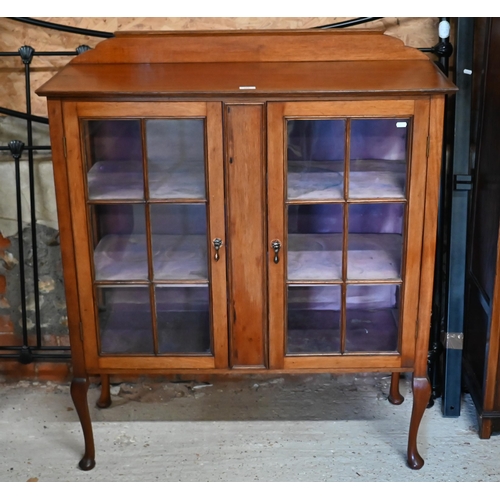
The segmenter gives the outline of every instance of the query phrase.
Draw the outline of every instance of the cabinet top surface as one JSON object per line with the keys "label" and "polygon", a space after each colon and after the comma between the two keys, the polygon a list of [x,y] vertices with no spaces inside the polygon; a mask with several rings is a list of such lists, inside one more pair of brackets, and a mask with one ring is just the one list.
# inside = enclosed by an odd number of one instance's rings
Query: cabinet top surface
{"label": "cabinet top surface", "polygon": [[407,47],[398,39],[373,31],[284,30],[279,31],[169,32],[122,32],[98,44],[95,48],[76,57],[56,75],[37,90],[37,94],[55,97],[110,98],[114,96],[137,97],[198,97],[230,95],[288,97],[296,93],[313,97],[354,95],[429,94],[454,92],[456,88],[423,53],[416,49]]}

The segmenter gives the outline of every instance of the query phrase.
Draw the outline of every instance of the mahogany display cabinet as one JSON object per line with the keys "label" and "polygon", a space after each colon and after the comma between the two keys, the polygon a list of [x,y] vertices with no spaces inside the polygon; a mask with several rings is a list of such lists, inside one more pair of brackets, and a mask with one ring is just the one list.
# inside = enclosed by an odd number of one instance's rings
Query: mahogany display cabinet
{"label": "mahogany display cabinet", "polygon": [[425,55],[380,32],[308,30],[304,31],[255,31],[120,33],[77,57],[36,92],[47,95],[74,374],[71,392],[83,429],[86,449],[79,466],[87,471],[95,465],[93,436],[87,401],[88,375],[100,375],[104,384],[99,406],[110,405],[109,374],[391,372],[391,402],[403,402],[397,386],[400,372],[413,372],[413,405],[408,444],[408,464],[418,470],[424,463],[417,450],[417,431],[430,395],[427,367],[445,94],[457,90]]}

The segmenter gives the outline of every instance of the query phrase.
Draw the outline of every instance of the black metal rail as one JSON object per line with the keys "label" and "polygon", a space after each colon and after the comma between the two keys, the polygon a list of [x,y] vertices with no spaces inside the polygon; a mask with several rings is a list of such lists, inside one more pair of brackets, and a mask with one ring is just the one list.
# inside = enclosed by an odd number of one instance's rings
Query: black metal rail
{"label": "black metal rail", "polygon": [[378,17],[363,17],[361,18],[357,18],[336,23],[318,26],[317,25],[316,29],[335,29],[355,26],[357,25],[364,24],[384,18]]}
{"label": "black metal rail", "polygon": [[87,36],[105,38],[110,38],[114,36],[113,33],[79,28],[45,21],[43,21],[28,17],[9,17],[8,19],[24,23],[29,24],[48,29],[50,29]]}
{"label": "black metal rail", "polygon": [[[0,358],[14,358],[26,364],[35,360],[64,359],[69,358],[69,346],[56,347],[43,345],[42,340],[40,320],[40,306],[38,280],[38,260],[36,226],[34,171],[33,151],[51,150],[50,145],[33,145],[33,123],[48,124],[48,118],[33,115],[31,109],[31,86],[30,79],[31,63],[34,57],[43,56],[64,56],[73,57],[91,48],[86,45],[81,45],[73,51],[46,51],[38,52],[30,46],[25,45],[14,52],[0,52],[0,57],[19,57],[24,65],[25,75],[26,113],[20,112],[4,107],[0,107],[0,113],[25,120],[27,129],[27,144],[18,140],[11,141],[7,146],[0,146],[0,151],[10,152],[13,158],[16,175],[16,196],[18,227],[22,326],[23,346],[0,346]],[[25,151],[28,157],[29,180],[30,216],[32,243],[34,285],[36,345],[29,345],[27,325],[26,288],[24,254],[24,244],[22,236],[22,219],[20,168],[20,162]],[[43,21],[28,17],[8,17],[13,21],[33,25],[38,27],[98,38],[113,38],[113,33],[102,31],[84,29]],[[436,46],[429,48],[420,48],[422,52],[433,53],[439,57],[439,65],[447,73],[449,58],[452,52],[452,47],[448,39],[440,38]],[[355,19],[315,27],[319,29],[341,29],[368,23],[384,18],[372,17],[361,17]],[[436,356],[429,356],[429,362],[436,363]]]}

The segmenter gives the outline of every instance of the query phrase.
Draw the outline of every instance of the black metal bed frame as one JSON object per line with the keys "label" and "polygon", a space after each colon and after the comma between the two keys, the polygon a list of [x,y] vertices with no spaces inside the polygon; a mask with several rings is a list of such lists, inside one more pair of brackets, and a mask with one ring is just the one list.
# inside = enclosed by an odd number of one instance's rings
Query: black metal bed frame
{"label": "black metal bed frame", "polygon": [[[0,52],[0,57],[19,57],[24,65],[25,75],[25,90],[26,112],[24,113],[0,106],[0,113],[9,116],[26,120],[27,144],[19,140],[11,140],[7,146],[0,146],[0,151],[10,152],[14,162],[15,172],[17,220],[19,245],[19,261],[21,316],[23,346],[0,346],[0,351],[12,351],[5,353],[0,353],[0,358],[13,358],[24,364],[28,364],[36,360],[66,360],[70,358],[70,346],[43,346],[42,341],[40,314],[40,300],[38,268],[38,250],[36,228],[36,216],[33,151],[51,150],[51,145],[34,145],[33,140],[33,122],[48,124],[48,118],[33,115],[31,111],[31,64],[34,56],[75,56],[91,48],[86,45],[81,45],[74,51],[53,51],[36,52],[32,46],[21,46],[17,52]],[[24,244],[22,236],[23,230],[20,163],[21,157],[26,150],[28,157],[28,163],[31,239],[31,247],[33,259],[33,266],[35,322],[36,345],[30,345],[28,337]],[[112,33],[81,29],[45,22],[30,18],[8,18],[16,21],[31,24],[45,28],[65,31],[82,35],[106,38],[113,37]]]}
{"label": "black metal bed frame", "polygon": [[[26,302],[25,253],[23,238],[19,236],[19,253],[22,335],[23,346],[0,346],[0,358],[16,358],[20,363],[28,364],[36,360],[66,360],[70,358],[70,346],[43,346],[40,319],[40,304],[38,280],[38,260],[36,226],[33,151],[51,150],[50,145],[34,145],[33,140],[33,123],[48,124],[48,119],[31,113],[31,99],[30,66],[34,56],[75,56],[91,48],[86,45],[81,45],[73,51],[62,51],[38,52],[30,46],[22,46],[15,52],[0,52],[0,57],[19,57],[24,65],[25,75],[26,109],[25,113],[0,106],[0,114],[26,120],[27,144],[18,140],[10,141],[7,146],[0,146],[0,152],[9,152],[13,158],[15,173],[18,234],[23,232],[21,198],[20,163],[23,153],[27,151],[28,161],[31,237],[33,265],[36,345],[30,345],[28,337]],[[449,249],[442,243],[445,232],[449,231],[450,212],[447,217],[444,209],[440,210],[439,230],[435,287],[435,296],[429,355],[429,374],[433,390],[433,398],[439,397],[442,392],[440,358],[445,350],[441,338],[444,323],[461,321],[455,313],[455,319],[449,317],[451,309],[446,307],[448,301],[447,287],[442,284],[448,281],[447,273],[443,271],[443,256]],[[43,21],[27,17],[9,17],[13,21],[29,24],[43,28],[99,38],[112,38],[114,33],[79,28]],[[437,65],[448,75],[449,61],[453,48],[448,37],[440,39],[436,46],[429,48],[419,48],[423,52],[432,53],[438,57]],[[443,412],[451,406],[454,414],[460,407],[459,390],[457,404],[456,377],[456,356],[446,371],[454,376],[454,388],[444,392],[454,399],[443,406]],[[315,27],[321,29],[339,29],[363,24],[380,19],[376,17],[363,17],[337,23],[324,25]],[[441,204],[444,206],[448,188],[447,171],[443,169]],[[455,277],[459,276],[460,270],[453,269],[451,274]],[[451,300],[457,301],[456,289]],[[449,18],[440,18],[440,22],[444,21],[449,22]],[[458,217],[456,211],[452,215]]]}

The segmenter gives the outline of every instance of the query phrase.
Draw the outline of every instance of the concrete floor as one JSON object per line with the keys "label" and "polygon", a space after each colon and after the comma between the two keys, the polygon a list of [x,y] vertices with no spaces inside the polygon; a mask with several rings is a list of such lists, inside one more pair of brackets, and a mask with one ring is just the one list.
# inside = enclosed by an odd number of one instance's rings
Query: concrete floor
{"label": "concrete floor", "polygon": [[187,381],[177,383],[147,381],[113,386],[113,405],[104,411],[94,406],[100,390],[94,384],[89,391],[96,447],[96,468],[86,473],[76,468],[84,447],[81,430],[66,384],[26,382],[0,384],[0,481],[27,481],[184,481],[261,481],[331,481],[496,482],[500,480],[500,437],[495,435],[489,440],[478,439],[475,411],[469,396],[464,396],[461,418],[451,419],[442,418],[439,399],[424,415],[419,436],[419,450],[427,462],[419,472],[406,467],[405,455],[412,400],[409,379],[402,379],[401,388],[406,400],[400,407],[388,404],[389,377],[381,375],[318,375],[271,378],[252,377],[241,380],[216,379],[210,384]]}

